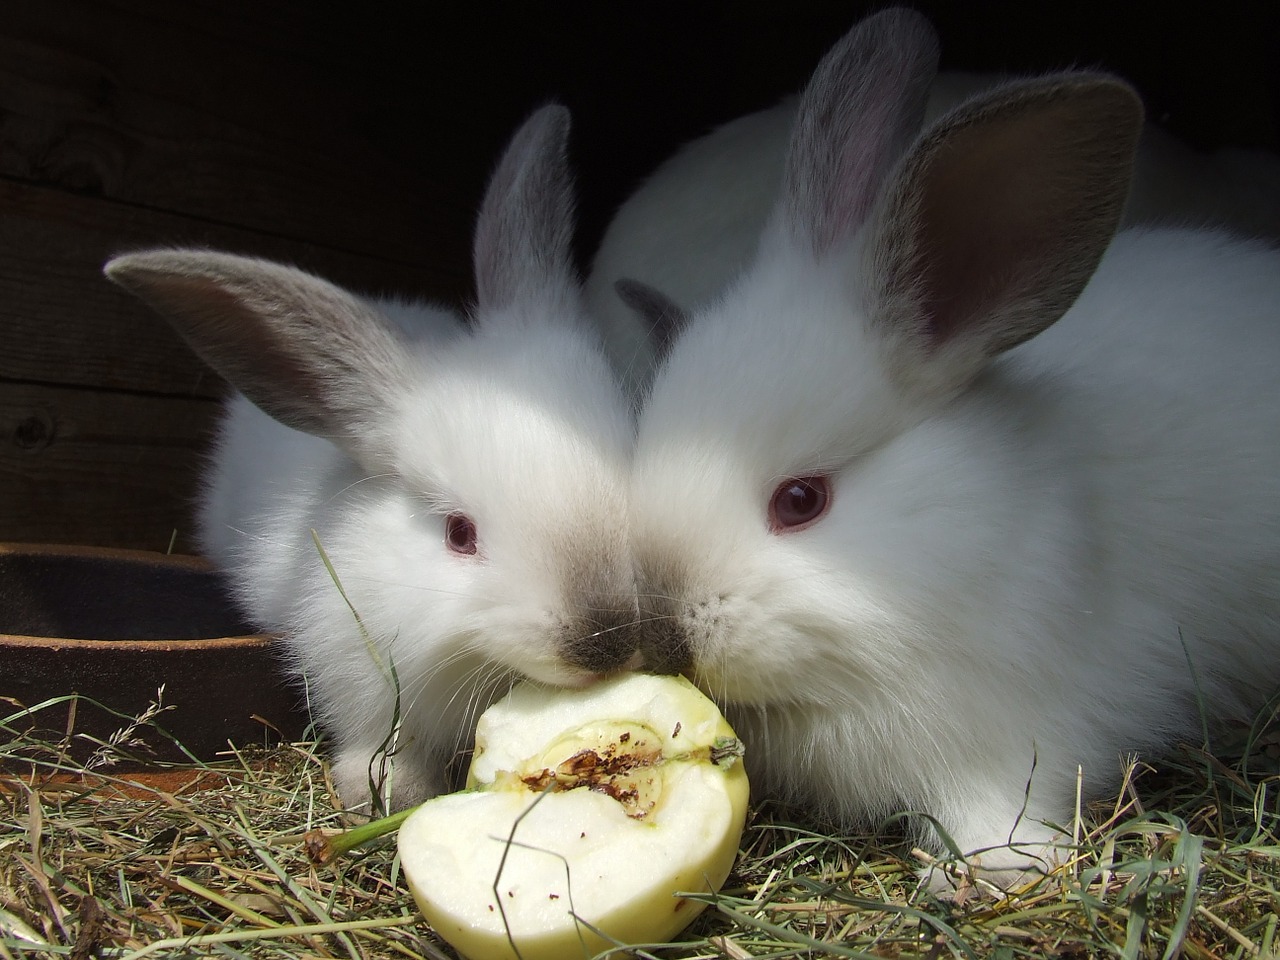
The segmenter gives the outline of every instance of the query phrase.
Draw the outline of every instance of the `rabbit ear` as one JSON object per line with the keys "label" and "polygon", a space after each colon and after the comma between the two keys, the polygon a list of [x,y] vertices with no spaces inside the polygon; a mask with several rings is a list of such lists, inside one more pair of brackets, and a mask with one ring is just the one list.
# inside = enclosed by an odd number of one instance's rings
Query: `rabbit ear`
{"label": "rabbit ear", "polygon": [[661,363],[669,351],[671,346],[688,323],[689,315],[684,309],[665,294],[650,285],[627,278],[621,278],[614,282],[615,291],[620,298],[640,319],[648,328],[648,340],[653,344],[655,354],[654,363]]}
{"label": "rabbit ear", "polygon": [[408,381],[406,352],[395,330],[368,304],[332,284],[297,269],[251,258],[200,250],[157,250],[122,255],[107,262],[104,273],[164,316],[204,360],[269,415],[291,427],[329,438],[367,454],[386,424],[385,408],[393,402],[395,387]]}
{"label": "rabbit ear", "polygon": [[963,386],[988,359],[1032,337],[1056,321],[1070,307],[1089,280],[1117,228],[1129,186],[1142,117],[1141,101],[1129,86],[1109,76],[1074,73],[1013,84],[959,107],[914,146],[885,192],[865,248],[867,274],[871,279],[871,321],[895,347],[899,370],[948,391]]}
{"label": "rabbit ear", "polygon": [[834,46],[820,62],[800,101],[785,168],[783,198],[777,214],[790,241],[810,246],[818,256],[852,234],[864,221],[887,175],[919,130],[929,89],[937,70],[938,46],[935,30],[923,16],[909,9],[888,9],[861,21]]}
{"label": "rabbit ear", "polygon": [[541,304],[576,295],[577,283],[571,248],[574,223],[574,192],[567,160],[569,110],[553,103],[535,112],[514,134],[489,183],[478,218],[473,250],[479,316],[526,302]]}

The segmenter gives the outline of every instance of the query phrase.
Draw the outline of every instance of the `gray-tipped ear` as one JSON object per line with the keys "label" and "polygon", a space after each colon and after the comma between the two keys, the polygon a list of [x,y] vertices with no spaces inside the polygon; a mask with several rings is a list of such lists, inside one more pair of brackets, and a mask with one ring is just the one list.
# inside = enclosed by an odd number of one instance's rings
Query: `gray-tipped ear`
{"label": "gray-tipped ear", "polygon": [[1121,80],[1101,74],[1066,73],[1004,86],[962,105],[943,119],[914,146],[889,185],[871,231],[866,268],[872,280],[873,321],[896,346],[900,369],[946,390],[961,386],[990,358],[1034,336],[1058,320],[1086,286],[1117,229],[1130,184],[1144,110],[1136,93]]}
{"label": "gray-tipped ear", "polygon": [[801,97],[785,167],[783,199],[779,214],[791,240],[809,246],[818,256],[852,234],[864,221],[888,173],[919,131],[929,90],[937,71],[938,41],[931,24],[920,14],[909,9],[890,8],[868,17],[856,25],[824,56]]}
{"label": "gray-tipped ear", "polygon": [[653,287],[638,281],[623,277],[614,283],[615,291],[622,300],[644,323],[648,330],[648,338],[654,350],[655,363],[660,363],[666,356],[675,340],[688,323],[688,313],[665,294]]}
{"label": "gray-tipped ear", "polygon": [[385,428],[386,408],[407,378],[406,353],[394,329],[365,302],[328,282],[297,269],[257,259],[209,251],[161,249],[116,256],[105,265],[106,276],[162,314],[206,362],[270,416],[291,427],[335,440],[368,458],[376,436]]}
{"label": "gray-tipped ear", "polygon": [[552,104],[539,109],[516,131],[490,180],[478,218],[473,250],[479,313],[502,309],[523,301],[541,302],[558,300],[577,285],[571,247],[574,224],[574,192],[566,155],[570,120],[568,108]]}

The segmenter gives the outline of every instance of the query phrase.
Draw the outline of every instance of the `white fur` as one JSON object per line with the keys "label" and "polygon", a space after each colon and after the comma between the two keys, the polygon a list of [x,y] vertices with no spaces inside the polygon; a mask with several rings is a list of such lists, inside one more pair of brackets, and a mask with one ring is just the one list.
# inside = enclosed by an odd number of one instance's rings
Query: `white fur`
{"label": "white fur", "polygon": [[[861,326],[834,310],[844,278],[813,264],[754,272],[718,305],[697,317],[660,375],[642,417],[633,484],[633,520],[641,567],[676,553],[687,571],[679,601],[700,645],[696,676],[742,723],[761,786],[817,805],[846,820],[913,808],[936,816],[965,852],[1002,843],[1010,836],[1035,759],[1039,759],[1023,839],[1047,836],[1035,819],[1066,823],[1077,763],[1094,791],[1114,781],[1127,751],[1157,752],[1199,731],[1194,669],[1213,714],[1243,716],[1280,684],[1275,664],[1280,650],[1280,412],[1274,399],[1274,373],[1280,354],[1280,260],[1273,251],[1215,236],[1171,231],[1122,235],[1075,306],[1055,327],[1001,359],[976,387],[937,411],[904,410]],[[823,470],[836,475],[831,514],[810,529],[784,537],[770,533],[763,516],[777,480]],[[803,319],[800,329],[778,322],[785,315]]]}
{"label": "white fur", "polygon": [[[798,100],[792,97],[773,107],[732,120],[687,144],[660,165],[620,207],[603,236],[584,288],[588,312],[602,325],[612,357],[634,393],[642,391],[655,365],[654,344],[645,324],[615,293],[614,284],[619,279],[639,280],[660,289],[687,310],[703,307],[751,262],[758,237],[778,196],[787,148]],[[1224,226],[1246,235],[1280,239],[1280,157],[1264,149],[1224,148],[1211,154],[1194,150],[1157,125],[1145,125],[1125,221],[1132,225]],[[946,72],[939,75],[930,92],[924,116],[929,123],[976,94],[1008,81],[999,75]]]}
{"label": "white fur", "polygon": [[[1280,408],[1274,377],[1280,358],[1280,254],[1266,245],[1207,231],[1134,229],[1119,235],[1063,318],[946,392],[913,368],[945,367],[949,340],[920,350],[885,334],[882,240],[896,226],[886,208],[903,163],[865,226],[825,250],[780,228],[787,219],[776,211],[756,258],[723,294],[696,311],[659,370],[639,423],[630,505],[643,617],[689,646],[692,674],[725,708],[747,743],[754,784],[846,821],[881,818],[904,809],[926,814],[967,853],[1017,842],[1030,847],[987,854],[986,865],[1022,867],[1041,858],[1071,815],[1078,765],[1089,795],[1116,783],[1125,753],[1158,754],[1180,739],[1198,740],[1202,720],[1245,719],[1280,687]],[[831,509],[811,527],[778,533],[767,522],[769,498],[781,479],[817,474],[832,480]],[[1016,85],[991,98],[997,108],[1020,95]],[[953,115],[958,130],[981,110]]]}
{"label": "white fur", "polygon": [[[563,660],[550,642],[561,613],[565,556],[576,552],[610,566],[629,565],[625,542],[625,478],[632,436],[631,425],[601,353],[579,332],[565,326],[512,337],[458,335],[421,353],[417,388],[395,415],[398,467],[394,475],[371,476],[330,442],[282,426],[240,396],[230,401],[199,518],[202,548],[231,575],[240,601],[259,625],[284,635],[295,672],[307,683],[313,708],[338,745],[337,783],[350,804],[366,794],[369,762],[391,730],[396,693],[386,668],[394,664],[400,689],[401,726],[393,798],[400,805],[444,790],[443,766],[469,743],[476,716],[519,675],[555,684],[582,684],[590,675]],[[483,558],[455,557],[443,550],[443,514],[457,507],[474,516],[481,534]],[[328,573],[312,536],[313,529],[378,654],[369,653],[351,610]]]}
{"label": "white fur", "polygon": [[[626,525],[627,476],[634,433],[633,419],[596,336],[582,315],[569,258],[571,194],[563,156],[568,113],[548,106],[521,128],[494,176],[476,234],[478,307],[469,330],[454,313],[424,304],[363,301],[323,281],[279,265],[202,251],[129,254],[107,265],[110,276],[159,308],[202,354],[273,415],[241,396],[231,399],[210,468],[199,520],[203,548],[230,575],[240,602],[259,626],[282,634],[292,664],[322,725],[336,740],[335,780],[346,804],[367,800],[372,761],[392,732],[397,696],[400,715],[390,793],[398,807],[444,790],[446,763],[469,744],[476,715],[519,676],[554,684],[584,684],[604,671],[591,657],[630,658],[625,642],[593,654],[591,621],[602,604],[630,625],[636,601]],[[473,518],[479,536],[474,556],[447,549],[445,517],[455,511]],[[296,353],[307,372],[302,390],[282,387]],[[244,330],[273,330],[283,326],[278,352]]]}

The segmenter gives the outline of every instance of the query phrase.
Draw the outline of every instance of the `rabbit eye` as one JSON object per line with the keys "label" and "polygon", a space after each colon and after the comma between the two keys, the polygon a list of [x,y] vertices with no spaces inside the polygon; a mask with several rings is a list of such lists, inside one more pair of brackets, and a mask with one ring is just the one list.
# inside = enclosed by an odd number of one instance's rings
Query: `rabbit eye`
{"label": "rabbit eye", "polygon": [[477,551],[477,535],[475,523],[467,516],[461,513],[451,513],[445,519],[445,542],[451,552],[462,555],[474,555]]}
{"label": "rabbit eye", "polygon": [[809,476],[784,480],[775,490],[769,506],[769,524],[772,532],[789,532],[804,528],[816,521],[826,512],[831,499],[829,479],[823,476]]}

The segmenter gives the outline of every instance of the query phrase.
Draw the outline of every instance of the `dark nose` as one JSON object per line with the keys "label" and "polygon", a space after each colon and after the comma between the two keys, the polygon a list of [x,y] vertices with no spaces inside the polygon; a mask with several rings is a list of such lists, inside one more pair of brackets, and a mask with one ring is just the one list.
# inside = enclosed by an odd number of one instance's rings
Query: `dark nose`
{"label": "dark nose", "polygon": [[643,601],[638,628],[639,636],[638,643],[642,654],[645,669],[656,673],[667,674],[682,673],[693,664],[692,648],[687,635],[675,613],[676,605],[659,596]]}
{"label": "dark nose", "polygon": [[592,672],[605,673],[617,671],[632,661],[638,648],[639,638],[636,609],[620,606],[591,606],[567,628],[562,647],[562,655],[567,661]]}

